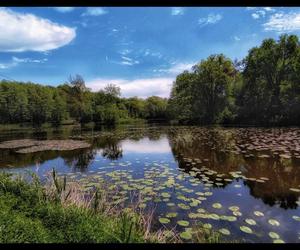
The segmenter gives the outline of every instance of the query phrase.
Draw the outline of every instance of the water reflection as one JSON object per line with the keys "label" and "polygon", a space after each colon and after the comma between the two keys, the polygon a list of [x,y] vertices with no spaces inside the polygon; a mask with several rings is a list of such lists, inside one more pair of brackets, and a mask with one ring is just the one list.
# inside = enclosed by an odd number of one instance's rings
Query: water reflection
{"label": "water reflection", "polygon": [[[176,160],[179,168],[188,173],[194,168],[206,168],[216,172],[219,176],[207,173],[206,179],[214,188],[226,189],[234,179],[241,179],[244,185],[248,187],[251,196],[260,199],[269,206],[278,206],[285,209],[297,209],[299,202],[299,193],[291,191],[290,188],[300,188],[300,181],[299,154],[297,140],[300,134],[300,130],[294,129],[253,129],[219,128],[175,127],[150,127],[136,128],[132,127],[125,129],[105,130],[101,128],[100,132],[95,130],[73,128],[68,130],[42,131],[27,134],[25,133],[6,136],[8,139],[17,138],[66,138],[79,135],[92,143],[92,148],[72,151],[63,151],[59,152],[51,151],[26,154],[18,154],[10,150],[0,150],[0,166],[6,168],[24,168],[39,164],[41,169],[44,163],[60,158],[64,160],[64,165],[74,170],[85,171],[92,165],[99,153],[104,158],[111,161],[121,160],[125,155],[138,154],[167,154],[171,152]],[[193,176],[203,181],[203,174],[197,173]],[[239,171],[241,176],[235,177],[231,173]],[[5,140],[5,136],[1,134],[1,141]],[[279,157],[283,152],[287,156]],[[284,150],[281,154],[278,150]]]}
{"label": "water reflection", "polygon": [[[299,187],[300,181],[299,159],[284,159],[276,157],[265,157],[255,156],[249,157],[249,152],[240,152],[236,151],[237,142],[248,141],[244,133],[237,133],[241,131],[233,129],[220,129],[200,130],[196,133],[184,130],[178,133],[174,133],[169,136],[170,143],[172,151],[178,162],[179,167],[188,171],[193,167],[198,167],[205,166],[219,173],[223,173],[225,178],[232,178],[229,173],[238,171],[251,180],[244,180],[244,184],[248,186],[253,197],[262,199],[264,203],[271,206],[278,205],[283,208],[288,209],[288,208],[295,209],[298,205],[299,193],[290,191],[290,187]],[[262,177],[268,179],[268,181],[257,182],[256,180]],[[191,163],[190,159],[202,159],[197,162]],[[215,177],[209,177],[210,180],[216,183]],[[221,186],[226,188],[226,182]],[[288,130],[281,133],[288,132]]]}

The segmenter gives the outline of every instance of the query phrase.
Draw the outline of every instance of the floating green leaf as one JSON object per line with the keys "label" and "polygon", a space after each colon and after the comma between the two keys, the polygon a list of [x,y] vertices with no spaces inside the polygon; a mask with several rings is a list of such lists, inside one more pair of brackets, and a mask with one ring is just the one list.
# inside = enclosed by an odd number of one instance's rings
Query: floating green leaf
{"label": "floating green leaf", "polygon": [[270,224],[274,226],[279,226],[280,224],[277,220],[273,219],[269,219],[268,222]]}
{"label": "floating green leaf", "polygon": [[175,218],[178,214],[175,212],[170,212],[166,214],[166,217],[169,218]]}
{"label": "floating green leaf", "polygon": [[245,222],[250,225],[256,225],[256,222],[252,219],[245,219]]}
{"label": "floating green leaf", "polygon": [[242,216],[242,213],[239,211],[233,211],[233,215],[238,216]]}
{"label": "floating green leaf", "polygon": [[214,203],[212,206],[213,208],[220,209],[222,208],[222,205],[219,203]]}
{"label": "floating green leaf", "polygon": [[238,211],[239,209],[239,207],[237,206],[232,206],[228,208],[229,210],[234,211]]}
{"label": "floating green leaf", "polygon": [[164,192],[160,194],[162,195],[161,196],[165,198],[170,198],[172,196],[168,193]]}
{"label": "floating green leaf", "polygon": [[166,224],[170,222],[171,221],[167,218],[159,218],[159,222],[163,224]]}
{"label": "floating green leaf", "polygon": [[297,221],[300,221],[300,216],[292,216],[293,219]]}
{"label": "floating green leaf", "polygon": [[177,224],[181,225],[179,226],[184,226],[185,227],[189,225],[189,222],[184,220],[181,220],[177,221]]}
{"label": "floating green leaf", "polygon": [[186,210],[190,209],[190,207],[182,203],[179,203],[178,206],[180,208]]}
{"label": "floating green leaf", "polygon": [[286,243],[281,239],[276,239],[272,242],[275,243]]}
{"label": "floating green leaf", "polygon": [[264,216],[264,214],[262,212],[258,211],[254,211],[254,214],[259,217]]}
{"label": "floating green leaf", "polygon": [[219,228],[219,232],[223,234],[224,235],[230,235],[230,231],[229,230],[225,228],[221,228],[220,230]]}
{"label": "floating green leaf", "polygon": [[183,239],[188,240],[192,238],[192,235],[190,231],[185,231],[180,233],[180,237]]}
{"label": "floating green leaf", "polygon": [[281,237],[275,232],[269,232],[269,236],[273,239],[278,239]]}
{"label": "floating green leaf", "polygon": [[246,226],[240,226],[240,230],[246,233],[251,234],[253,233],[252,229]]}

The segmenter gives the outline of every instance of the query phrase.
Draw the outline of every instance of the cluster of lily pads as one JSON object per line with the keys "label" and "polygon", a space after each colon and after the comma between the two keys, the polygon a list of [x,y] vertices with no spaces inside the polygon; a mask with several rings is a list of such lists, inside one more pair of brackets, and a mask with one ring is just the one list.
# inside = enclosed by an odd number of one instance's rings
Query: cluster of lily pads
{"label": "cluster of lily pads", "polygon": [[[155,208],[155,216],[154,227],[157,228],[175,229],[179,232],[179,236],[185,241],[193,241],[194,230],[199,223],[205,229],[218,231],[224,237],[230,239],[243,237],[246,241],[250,237],[254,238],[264,236],[262,232],[258,233],[258,227],[263,225],[259,219],[267,216],[261,211],[255,210],[251,216],[244,214],[238,205],[227,206],[218,202],[214,202],[214,187],[221,187],[227,183],[230,183],[239,178],[247,180],[252,179],[242,175],[241,171],[230,172],[228,178],[227,174],[221,173],[211,170],[204,166],[199,168],[194,163],[203,162],[199,159],[186,159],[192,166],[189,172],[180,171],[172,166],[172,162],[162,161],[155,161],[149,162],[148,159],[136,159],[136,163],[144,162],[144,166],[137,171],[132,169],[132,163],[128,161],[124,162],[112,162],[106,167],[100,167],[96,170],[90,171],[86,174],[69,173],[68,175],[71,180],[78,179],[85,187],[85,191],[91,190],[99,184],[108,184],[108,190],[110,190],[111,200],[114,204],[123,207],[136,201],[138,205],[137,209],[145,212]],[[268,224],[272,226],[273,230],[265,233],[270,240],[275,243],[283,243],[284,241],[280,235],[276,230],[280,225],[280,221],[274,218],[267,218]],[[268,181],[268,178],[253,179],[253,181],[260,182]],[[293,219],[300,222],[300,216],[294,215]],[[241,184],[235,184],[234,188],[241,188]],[[239,228],[240,233],[236,232],[235,227]]]}

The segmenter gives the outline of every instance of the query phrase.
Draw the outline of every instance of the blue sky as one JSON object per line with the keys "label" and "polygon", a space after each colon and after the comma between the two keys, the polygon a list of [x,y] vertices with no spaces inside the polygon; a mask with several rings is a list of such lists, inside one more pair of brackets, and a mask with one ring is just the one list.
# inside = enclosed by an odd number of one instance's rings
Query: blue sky
{"label": "blue sky", "polygon": [[120,85],[123,96],[136,96],[145,97],[153,95],[168,97],[173,80],[180,73],[211,54],[222,53],[234,60],[243,58],[247,53],[249,49],[260,44],[263,39],[271,37],[276,39],[283,33],[300,34],[300,8],[240,7],[112,7],[27,7],[0,8],[0,79],[6,77],[22,81],[29,81],[56,86],[65,82],[71,74],[81,74],[84,78],[88,87],[95,91],[102,88],[108,83]]}

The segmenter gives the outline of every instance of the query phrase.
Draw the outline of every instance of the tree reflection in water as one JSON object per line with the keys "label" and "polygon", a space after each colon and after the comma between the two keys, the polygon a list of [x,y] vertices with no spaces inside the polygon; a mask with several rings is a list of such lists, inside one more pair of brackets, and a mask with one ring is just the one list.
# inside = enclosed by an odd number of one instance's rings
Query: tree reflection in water
{"label": "tree reflection in water", "polygon": [[[199,168],[206,167],[219,173],[224,174],[223,178],[233,179],[229,172],[241,171],[242,174],[248,178],[258,179],[262,177],[268,178],[268,180],[262,183],[251,180],[243,180],[244,185],[249,187],[251,196],[262,199],[263,202],[271,206],[278,205],[285,209],[296,209],[299,196],[299,194],[291,191],[290,187],[298,187],[300,184],[300,177],[299,160],[295,159],[283,159],[279,157],[257,157],[261,152],[249,157],[249,152],[237,150],[239,145],[246,145],[250,140],[247,136],[248,131],[244,129],[246,133],[242,133],[239,129],[213,128],[208,129],[204,128],[189,129],[183,129],[172,132],[167,135],[169,139],[172,152],[178,163],[178,167],[187,173],[194,167]],[[208,180],[216,183],[216,177],[213,175],[207,175]],[[231,183],[222,181],[218,181],[224,184],[217,188],[224,188]],[[200,173],[194,177],[201,179]],[[262,153],[272,155],[270,152],[265,151]],[[199,163],[194,159],[200,159]]]}

